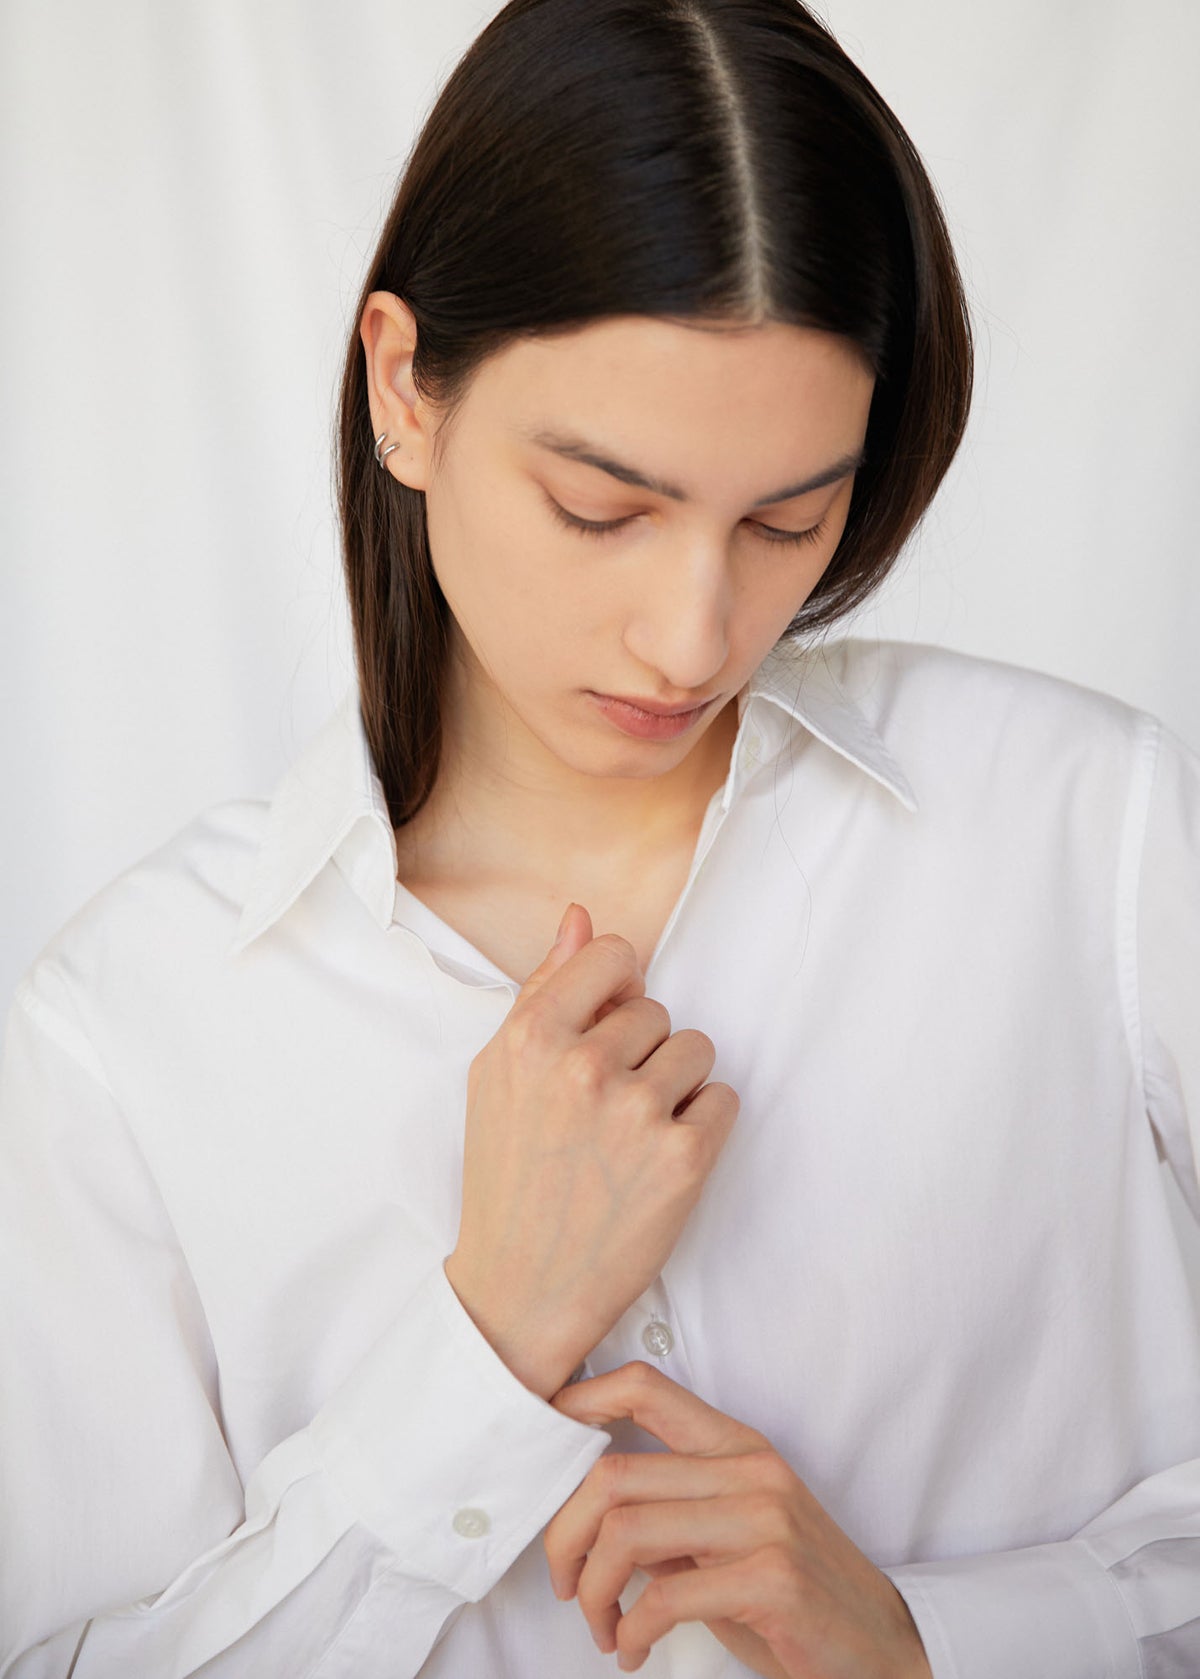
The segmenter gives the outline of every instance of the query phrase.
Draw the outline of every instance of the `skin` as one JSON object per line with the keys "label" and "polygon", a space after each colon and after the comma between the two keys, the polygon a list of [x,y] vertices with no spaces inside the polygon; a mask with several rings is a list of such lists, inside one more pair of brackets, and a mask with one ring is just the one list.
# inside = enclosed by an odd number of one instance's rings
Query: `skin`
{"label": "skin", "polygon": [[[933,1679],[928,1659],[904,1598],[836,1524],[764,1435],[717,1410],[643,1360],[562,1389],[550,1402],[565,1415],[596,1426],[627,1418],[669,1447],[668,1452],[606,1453],[548,1524],[543,1540],[556,1597],[577,1599],[600,1651],[617,1653],[622,1670],[637,1670],[655,1641],[678,1623],[700,1619],[741,1663],[766,1679]],[[637,1566],[654,1578],[625,1615],[618,1601]]]}
{"label": "skin", "polygon": [[[755,508],[757,498],[815,475],[863,445],[874,380],[857,346],[838,336],[776,323],[715,331],[639,316],[600,321],[550,341],[518,343],[485,362],[473,381],[440,464],[431,458],[440,416],[417,394],[410,372],[416,325],[403,300],[381,291],[370,296],[361,321],[374,434],[388,433],[387,471],[424,494],[434,569],[454,618],[439,781],[424,811],[397,836],[411,879],[488,882],[492,892],[518,892],[529,923],[527,973],[549,945],[568,901],[588,904],[597,926],[611,926],[633,882],[661,880],[669,905],[681,883],[663,870],[692,852],[707,803],[725,778],[737,724],[736,697],[825,571],[846,521],[854,477],[785,503]],[[584,689],[681,703],[722,696],[690,731],[668,743],[625,736],[586,699]],[[600,470],[546,451],[520,437],[521,429],[545,426],[573,430],[621,461],[687,490],[687,503],[624,485]],[[546,497],[585,520],[631,519],[619,532],[595,538],[557,525]],[[761,526],[794,533],[820,525],[820,540],[792,545],[770,541]]]}
{"label": "skin", "polygon": [[[709,798],[724,780],[737,724],[736,697],[820,579],[845,528],[854,476],[773,505],[754,505],[767,494],[815,476],[863,447],[874,381],[863,356],[845,338],[776,322],[716,330],[640,316],[597,321],[547,341],[518,343],[489,359],[476,374],[439,459],[432,447],[443,417],[417,393],[411,374],[417,324],[401,298],[373,292],[361,319],[373,432],[398,445],[383,463],[398,480],[425,494],[432,563],[454,617],[438,784],[424,811],[397,838],[399,855],[425,879],[482,882],[528,905],[529,972],[551,944],[566,902],[615,909],[599,919],[618,933],[631,882],[666,878],[663,860],[691,854]],[[917,1629],[899,1592],[835,1524],[765,1438],[638,1361],[552,1395],[563,1414],[598,1424],[624,1416],[660,1438],[668,1453],[603,1456],[545,1530],[546,1559],[559,1596],[576,1595],[599,1647],[633,1668],[676,1622],[700,1619],[750,1669],[773,1679],[932,1679]],[[681,704],[718,696],[701,721],[672,742],[640,741],[617,730],[586,697],[586,689]],[[686,491],[684,501],[622,483],[601,470],[541,449],[521,433],[538,427],[574,432],[616,459]],[[547,496],[581,520],[629,519],[616,533],[594,538],[556,524]],[[637,1566],[656,1576],[626,1616],[617,1601]],[[821,527],[814,542],[775,542],[761,527],[792,533]],[[591,921],[575,910],[570,949],[591,938]]]}

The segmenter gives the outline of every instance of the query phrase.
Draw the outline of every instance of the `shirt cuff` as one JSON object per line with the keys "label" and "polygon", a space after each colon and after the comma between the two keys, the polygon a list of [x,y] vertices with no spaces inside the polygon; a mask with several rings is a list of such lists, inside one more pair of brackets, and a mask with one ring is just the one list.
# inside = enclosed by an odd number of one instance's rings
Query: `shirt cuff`
{"label": "shirt cuff", "polygon": [[514,1376],[464,1308],[439,1262],[425,1277],[394,1322],[312,1420],[307,1431],[322,1466],[366,1526],[373,1530],[409,1573],[438,1582],[469,1601],[481,1600],[562,1504],[612,1442],[608,1432],[565,1416]]}
{"label": "shirt cuff", "polygon": [[1039,1679],[1142,1679],[1137,1637],[1117,1585],[1083,1542],[1069,1540],[1019,1549],[934,1562],[899,1565],[883,1569],[907,1602],[923,1642],[934,1679],[1013,1679],[1017,1675],[1037,1675]]}

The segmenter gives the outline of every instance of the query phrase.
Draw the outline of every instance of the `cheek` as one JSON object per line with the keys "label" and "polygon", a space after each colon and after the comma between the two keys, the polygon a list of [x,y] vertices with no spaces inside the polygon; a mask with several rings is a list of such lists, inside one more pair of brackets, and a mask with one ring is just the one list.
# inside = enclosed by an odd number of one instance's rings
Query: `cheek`
{"label": "cheek", "polygon": [[497,674],[509,690],[540,685],[553,669],[567,665],[581,625],[589,621],[587,607],[560,553],[541,550],[553,544],[530,534],[528,511],[492,497],[449,494],[426,500],[432,566],[455,621],[480,662]]}
{"label": "cheek", "polygon": [[770,644],[786,631],[788,625],[809,598],[830,566],[848,514],[849,495],[841,507],[832,507],[826,517],[826,533],[819,545],[803,549],[800,556],[782,564],[777,575],[768,573],[765,568],[756,571],[747,615],[752,625],[751,639]]}

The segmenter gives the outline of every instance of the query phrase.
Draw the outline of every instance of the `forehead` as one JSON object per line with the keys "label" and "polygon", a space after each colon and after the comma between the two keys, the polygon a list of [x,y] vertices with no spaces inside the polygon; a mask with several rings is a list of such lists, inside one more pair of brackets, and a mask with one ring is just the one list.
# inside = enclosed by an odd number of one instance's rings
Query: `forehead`
{"label": "forehead", "polygon": [[773,459],[818,467],[861,446],[874,380],[863,352],[849,339],[813,328],[775,322],[749,327],[716,327],[643,316],[621,316],[507,346],[480,367],[469,400],[481,422],[500,426],[522,446],[534,450],[533,438],[543,431],[570,432],[604,440],[614,449],[678,480],[686,462],[711,459],[713,449],[751,461],[765,451]]}

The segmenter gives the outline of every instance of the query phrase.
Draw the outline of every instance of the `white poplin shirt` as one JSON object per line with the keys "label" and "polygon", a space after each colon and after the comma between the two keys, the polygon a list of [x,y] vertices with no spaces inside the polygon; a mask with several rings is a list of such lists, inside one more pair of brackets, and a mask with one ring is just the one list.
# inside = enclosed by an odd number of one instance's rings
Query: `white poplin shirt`
{"label": "white poplin shirt", "polygon": [[[1056,678],[930,647],[849,639],[773,649],[740,695],[736,745],[646,976],[646,991],[717,1046],[713,1074],[741,1096],[734,1128],[662,1273],[588,1356],[586,1375],[642,1358],[767,1438],[910,1604],[936,1679],[1177,1679],[1200,1673],[1200,1319],[1164,1187],[1168,1169],[1200,1218],[1200,759],[1153,716]],[[0,1072],[0,1674],[5,1679],[559,1679],[610,1674],[577,1604],[554,1598],[540,1534],[606,1449],[664,1449],[629,1423],[600,1429],[565,1418],[516,1379],[467,1315],[442,1270],[457,1238],[467,1066],[502,1024],[519,986],[397,881],[394,840],[352,689],[267,799],[213,806],[85,903],[28,967],[9,1006]],[[661,1638],[642,1670],[647,1679],[738,1679],[747,1672],[699,1622]]]}

